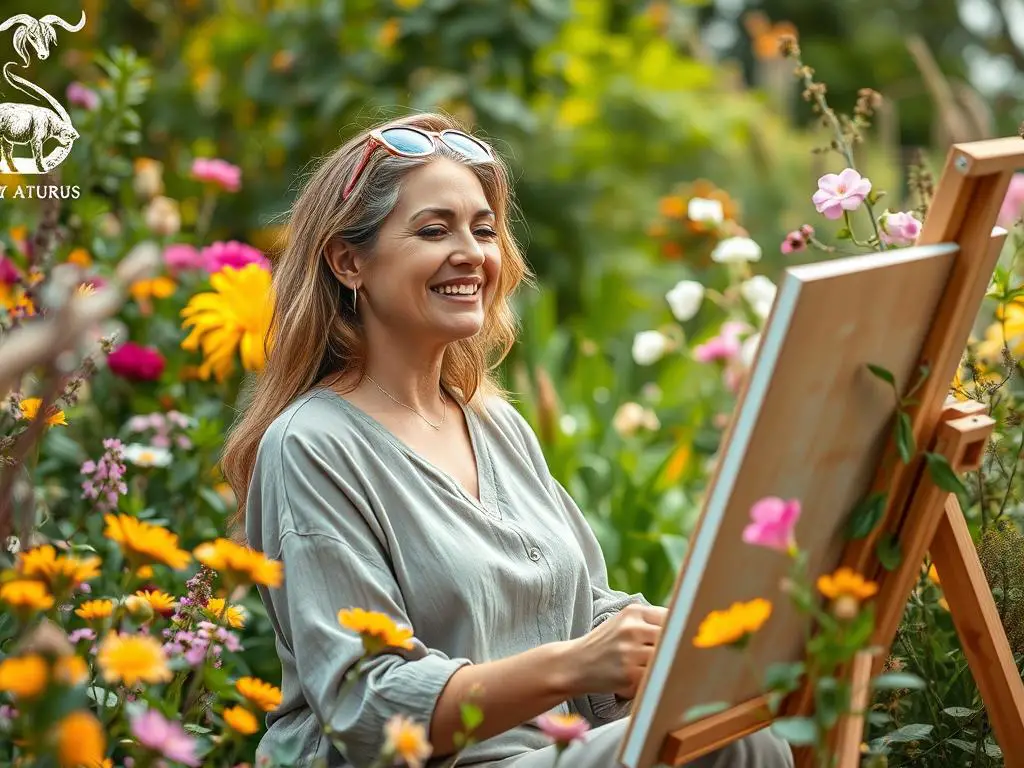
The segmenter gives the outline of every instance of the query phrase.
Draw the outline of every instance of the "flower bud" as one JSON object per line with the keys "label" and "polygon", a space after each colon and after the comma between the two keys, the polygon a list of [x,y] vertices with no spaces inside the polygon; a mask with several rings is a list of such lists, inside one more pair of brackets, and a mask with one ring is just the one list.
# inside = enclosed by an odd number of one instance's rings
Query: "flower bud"
{"label": "flower bud", "polygon": [[150,621],[154,618],[154,611],[149,601],[137,595],[130,595],[124,599],[123,605],[125,609],[132,618],[142,623]]}
{"label": "flower bud", "polygon": [[841,595],[832,603],[832,613],[834,617],[842,621],[846,621],[851,620],[857,616],[860,606],[859,602],[855,597],[848,595]]}

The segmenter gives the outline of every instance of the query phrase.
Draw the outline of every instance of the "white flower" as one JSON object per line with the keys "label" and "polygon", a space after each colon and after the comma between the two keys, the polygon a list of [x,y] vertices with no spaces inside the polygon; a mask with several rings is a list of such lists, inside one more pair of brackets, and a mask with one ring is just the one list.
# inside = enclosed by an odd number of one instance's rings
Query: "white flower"
{"label": "white flower", "polygon": [[745,368],[749,369],[752,365],[762,336],[758,333],[750,336],[742,343],[739,355],[739,358]]}
{"label": "white flower", "polygon": [[770,279],[762,275],[757,275],[745,281],[740,286],[740,292],[743,297],[751,306],[755,313],[759,315],[762,319],[767,317],[777,293],[777,287]]}
{"label": "white flower", "polygon": [[635,402],[626,402],[619,407],[614,415],[612,424],[614,429],[622,436],[630,436],[636,433],[641,428],[655,430],[660,427],[660,423],[655,413]]}
{"label": "white flower", "polygon": [[732,237],[721,241],[716,246],[711,255],[712,260],[719,263],[752,262],[760,260],[762,253],[760,246],[752,239],[744,237]]}
{"label": "white flower", "polygon": [[677,283],[666,295],[666,299],[670,306],[672,312],[678,321],[684,322],[694,317],[699,310],[703,299],[705,290],[703,285],[699,282],[691,280],[685,280]]}
{"label": "white flower", "polygon": [[125,460],[137,466],[148,467],[164,467],[170,464],[172,460],[172,455],[167,449],[139,443],[133,443],[126,446],[123,451]]}
{"label": "white flower", "polygon": [[707,222],[717,224],[722,223],[724,219],[724,211],[721,201],[696,197],[689,200],[687,214],[689,219],[696,222]]}
{"label": "white flower", "polygon": [[632,355],[637,365],[649,365],[659,360],[671,347],[671,340],[660,332],[655,330],[638,332],[635,336],[632,347]]}

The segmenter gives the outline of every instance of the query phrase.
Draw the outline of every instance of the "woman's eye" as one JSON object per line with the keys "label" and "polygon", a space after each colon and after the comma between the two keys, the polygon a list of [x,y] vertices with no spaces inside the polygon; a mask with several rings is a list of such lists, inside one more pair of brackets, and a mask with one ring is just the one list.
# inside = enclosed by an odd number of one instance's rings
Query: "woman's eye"
{"label": "woman's eye", "polygon": [[488,228],[484,228],[476,230],[476,234],[481,237],[490,238],[494,238],[498,236],[496,232],[492,229]]}
{"label": "woman's eye", "polygon": [[419,231],[419,235],[425,237],[440,237],[445,235],[446,231],[443,227],[437,226],[430,227],[425,227]]}

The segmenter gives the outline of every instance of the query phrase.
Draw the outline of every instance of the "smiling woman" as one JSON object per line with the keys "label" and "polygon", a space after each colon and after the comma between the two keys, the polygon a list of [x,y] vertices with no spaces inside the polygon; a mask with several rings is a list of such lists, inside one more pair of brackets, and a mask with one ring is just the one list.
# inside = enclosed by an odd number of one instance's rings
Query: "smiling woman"
{"label": "smiling woman", "polygon": [[[283,563],[283,586],[259,589],[276,634],[283,673],[281,705],[271,712],[259,755],[272,758],[288,744],[298,747],[301,765],[318,759],[330,766],[370,766],[389,747],[400,724],[418,724],[430,738],[409,764],[439,766],[456,751],[462,704],[472,698],[484,716],[459,764],[500,768],[552,768],[559,752],[535,719],[546,713],[578,717],[594,728],[564,754],[565,765],[604,768],[614,762],[631,703],[661,630],[666,610],[610,588],[600,547],[579,508],[551,475],[534,432],[504,397],[491,372],[516,339],[510,295],[530,274],[509,229],[510,196],[505,166],[488,145],[442,115],[418,115],[371,131],[346,144],[319,166],[294,205],[289,245],[273,270],[275,305],[269,336],[274,340],[248,408],[228,439],[223,467],[242,505],[239,511],[250,546]],[[763,732],[701,760],[704,765],[777,768],[791,764],[788,748]],[[402,627],[397,645],[368,648],[350,617],[358,614],[376,625]]]}

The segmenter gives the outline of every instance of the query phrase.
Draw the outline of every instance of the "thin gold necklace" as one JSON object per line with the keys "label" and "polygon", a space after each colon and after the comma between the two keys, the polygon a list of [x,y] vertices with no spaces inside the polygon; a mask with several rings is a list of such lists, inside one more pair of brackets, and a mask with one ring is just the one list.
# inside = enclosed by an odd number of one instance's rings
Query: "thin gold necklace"
{"label": "thin gold necklace", "polygon": [[369,375],[365,373],[365,377],[371,381],[379,390],[397,404],[411,411],[420,417],[426,423],[435,430],[439,430],[445,422],[447,414],[447,402],[442,391],[439,390],[439,396],[443,405],[443,414],[440,424],[435,424],[430,421],[417,410],[398,400],[385,390]]}

